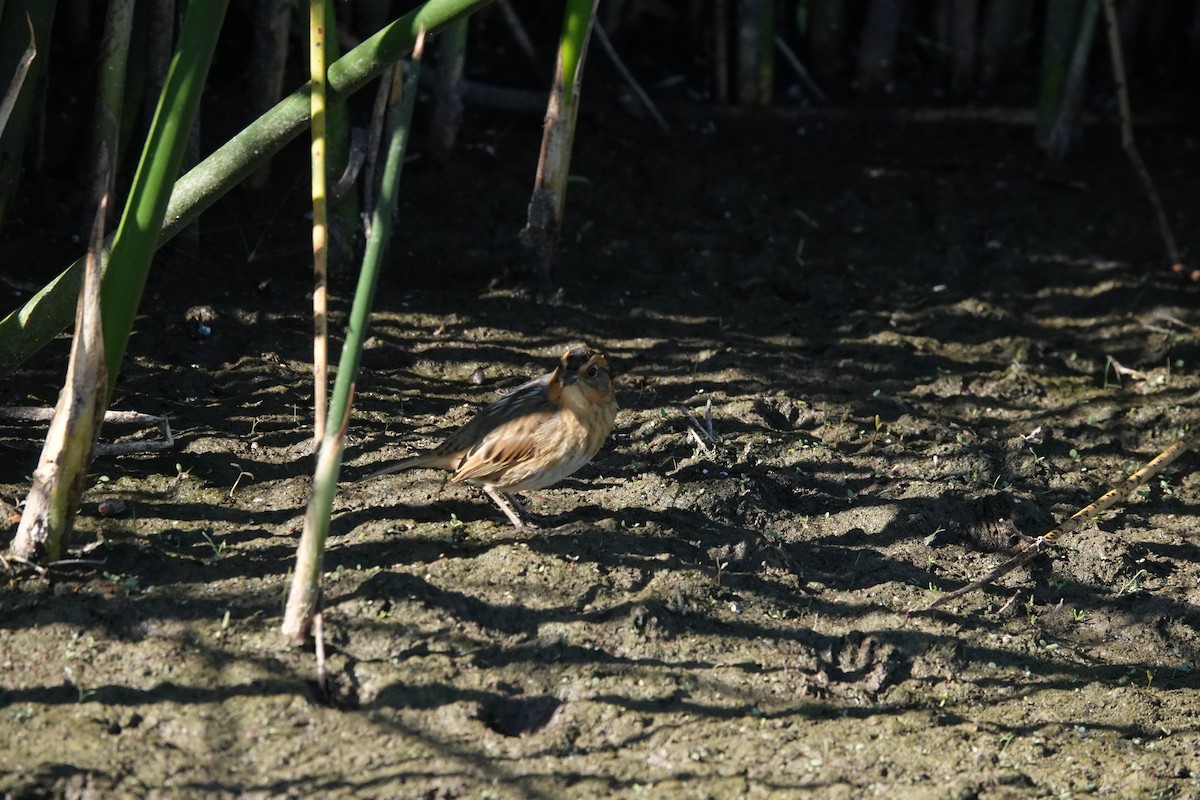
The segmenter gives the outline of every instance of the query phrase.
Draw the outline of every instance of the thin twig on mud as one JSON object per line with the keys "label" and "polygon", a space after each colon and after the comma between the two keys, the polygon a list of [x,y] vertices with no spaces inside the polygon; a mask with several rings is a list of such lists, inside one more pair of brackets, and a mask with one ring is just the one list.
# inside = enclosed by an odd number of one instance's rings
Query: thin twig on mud
{"label": "thin twig on mud", "polygon": [[997,612],[998,616],[1001,616],[1007,612],[1018,600],[1022,593],[1019,589]]}
{"label": "thin twig on mud", "polygon": [[[163,436],[162,440],[142,440],[129,442],[97,443],[93,452],[97,455],[123,455],[127,454],[164,451],[173,448],[174,442],[169,422],[166,417],[131,411],[117,411],[109,410],[104,413],[104,423],[133,423],[152,424],[158,427]],[[17,406],[13,407],[0,408],[0,419],[24,422],[46,421],[53,418],[54,409],[50,408]]]}
{"label": "thin twig on mud", "polygon": [[1106,380],[1110,367],[1115,374],[1119,386],[1121,377],[1130,377],[1136,380],[1144,381],[1150,378],[1149,373],[1124,366],[1110,355],[1105,357],[1107,360],[1105,374]]}
{"label": "thin twig on mud", "polygon": [[703,452],[710,457],[713,455],[713,450],[696,432],[692,427],[687,430],[689,440],[693,441],[699,450]]}
{"label": "thin twig on mud", "polygon": [[11,556],[6,557],[0,554],[0,567],[10,574],[16,574],[15,565],[36,573],[44,578],[52,569],[100,568],[107,564],[107,559],[62,559],[43,565],[19,557]]}
{"label": "thin twig on mud", "polygon": [[330,689],[328,683],[326,669],[326,657],[323,627],[323,610],[319,601],[318,606],[313,618],[313,629],[317,687],[319,695],[326,702],[330,701]]}
{"label": "thin twig on mud", "polygon": [[695,442],[700,451],[710,458],[716,455],[715,447],[718,443],[713,424],[712,411],[712,403],[711,398],[706,402],[705,417],[705,424],[701,425],[694,415],[682,405],[678,407],[689,424],[688,434],[690,439]]}
{"label": "thin twig on mud", "polygon": [[1165,312],[1159,311],[1141,322],[1142,327],[1157,332],[1170,334],[1175,332],[1170,328],[1166,328],[1153,324],[1156,321],[1161,320],[1180,327],[1194,333],[1200,330],[1200,326],[1194,325],[1186,322],[1173,315]]}
{"label": "thin twig on mud", "polygon": [[959,589],[941,595],[924,609],[931,610],[952,600],[988,586],[996,580],[1028,562],[1045,549],[1057,538],[1077,531],[1097,516],[1113,506],[1123,497],[1145,485],[1150,480],[1200,441],[1200,426],[1193,426],[1192,432],[1187,436],[1177,440],[1118,485],[1090,504],[1074,514],[1060,526],[1022,545],[1012,557],[995,568],[983,577]]}

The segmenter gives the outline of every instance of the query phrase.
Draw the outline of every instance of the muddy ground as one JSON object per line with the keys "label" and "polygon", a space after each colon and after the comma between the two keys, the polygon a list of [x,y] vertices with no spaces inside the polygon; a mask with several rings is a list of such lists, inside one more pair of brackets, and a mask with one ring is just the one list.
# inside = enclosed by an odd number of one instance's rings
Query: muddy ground
{"label": "muddy ground", "polygon": [[[327,630],[335,697],[318,699],[312,650],[291,648],[278,629],[311,476],[308,281],[301,185],[229,199],[204,217],[199,243],[171,245],[154,271],[115,407],[169,415],[177,438],[173,452],[97,460],[72,554],[104,565],[5,579],[0,595],[0,797],[931,797],[1200,797],[1200,561],[1195,456],[1189,454],[1121,505],[994,586],[927,613],[925,604],[1000,564],[1018,533],[1041,534],[1188,431],[1200,382],[1195,288],[1166,270],[1151,214],[1109,128],[1090,128],[1065,166],[1046,165],[1025,128],[692,111],[675,113],[669,141],[616,111],[583,117],[556,301],[532,305],[503,273],[526,209],[541,120],[519,115],[473,120],[452,164],[418,158],[405,171],[401,240],[377,303],[326,560]],[[610,353],[622,409],[608,446],[577,476],[526,498],[547,530],[515,536],[484,494],[426,470],[351,483],[439,435],[579,342]],[[1142,143],[1184,247],[1196,247],[1197,140],[1171,128],[1150,128]],[[52,403],[63,367],[63,341],[0,385],[4,404]],[[23,498],[39,432],[5,427],[0,489],[8,503]],[[351,275],[335,283],[336,325],[344,321]],[[126,500],[125,516],[100,517],[98,502]],[[688,431],[704,421],[710,403],[714,442]]]}

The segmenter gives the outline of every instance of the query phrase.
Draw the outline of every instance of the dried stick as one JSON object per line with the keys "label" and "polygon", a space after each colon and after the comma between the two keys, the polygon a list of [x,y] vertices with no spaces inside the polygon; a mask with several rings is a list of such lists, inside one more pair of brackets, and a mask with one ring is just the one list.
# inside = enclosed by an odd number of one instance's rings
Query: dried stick
{"label": "dried stick", "polygon": [[325,639],[323,625],[323,613],[320,596],[318,596],[318,606],[313,621],[313,628],[316,668],[316,677],[318,692],[324,702],[330,702],[331,695],[326,668],[326,660]]}
{"label": "dried stick", "polygon": [[16,567],[20,567],[44,577],[53,569],[98,568],[107,565],[107,559],[61,559],[44,565],[22,558],[13,556],[5,557],[0,554],[0,568],[12,575],[18,574]]}
{"label": "dried stick", "polygon": [[[147,440],[113,443],[97,443],[93,451],[95,455],[121,455],[133,453],[156,452],[171,449],[174,443],[169,421],[166,417],[156,416],[138,412],[109,410],[104,413],[104,423],[136,423],[157,425],[164,438],[160,440]],[[52,420],[56,409],[39,407],[0,407],[0,419],[22,422],[32,422]]]}
{"label": "dried stick", "polygon": [[713,424],[711,398],[706,405],[705,423],[703,427],[693,414],[685,407],[681,405],[677,406],[690,426],[688,430],[689,438],[695,441],[699,449],[712,458],[716,453],[715,447],[718,443]]}
{"label": "dried stick", "polygon": [[983,577],[959,589],[942,595],[927,606],[925,610],[931,610],[952,600],[990,585],[994,581],[1031,560],[1057,538],[1077,531],[1098,515],[1112,507],[1123,497],[1141,487],[1200,441],[1200,427],[1196,427],[1190,435],[1177,440],[1114,488],[1089,505],[1075,513],[1063,524],[1041,536],[1031,540],[1021,546],[1014,556],[994,569]]}
{"label": "dried stick", "polygon": [[1114,0],[1101,0],[1106,26],[1115,89],[1117,96],[1121,134],[1121,145],[1132,166],[1155,213],[1162,239],[1173,271],[1180,272],[1184,270],[1181,258],[1167,214],[1134,140],[1129,97],[1118,23]]}

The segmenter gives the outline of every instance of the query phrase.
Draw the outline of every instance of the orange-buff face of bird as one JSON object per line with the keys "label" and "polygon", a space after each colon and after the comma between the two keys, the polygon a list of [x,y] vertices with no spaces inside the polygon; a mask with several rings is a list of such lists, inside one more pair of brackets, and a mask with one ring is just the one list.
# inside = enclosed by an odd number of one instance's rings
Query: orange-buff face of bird
{"label": "orange-buff face of bird", "polygon": [[552,394],[559,394],[562,403],[578,413],[587,413],[600,404],[607,403],[613,396],[613,387],[609,367],[603,354],[590,349],[581,348],[565,352],[556,369],[556,376],[552,383]]}

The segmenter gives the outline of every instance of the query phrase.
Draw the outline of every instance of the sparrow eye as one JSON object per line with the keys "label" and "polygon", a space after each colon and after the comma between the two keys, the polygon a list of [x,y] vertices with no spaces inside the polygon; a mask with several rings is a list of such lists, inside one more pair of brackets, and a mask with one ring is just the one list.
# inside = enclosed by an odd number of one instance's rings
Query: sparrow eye
{"label": "sparrow eye", "polygon": [[598,374],[598,368],[593,365],[587,370],[586,374],[588,378],[595,378]]}

